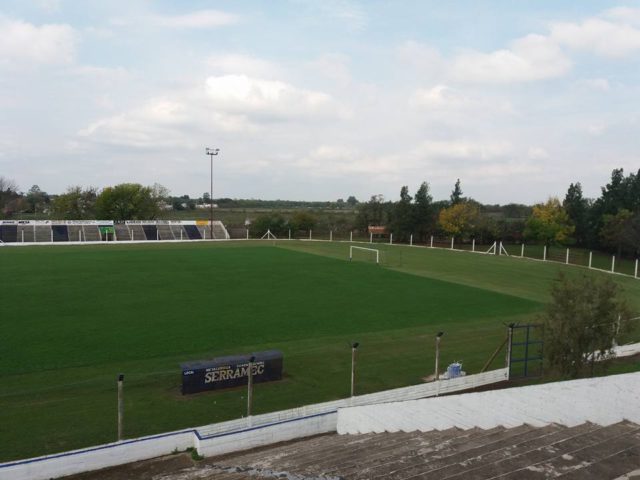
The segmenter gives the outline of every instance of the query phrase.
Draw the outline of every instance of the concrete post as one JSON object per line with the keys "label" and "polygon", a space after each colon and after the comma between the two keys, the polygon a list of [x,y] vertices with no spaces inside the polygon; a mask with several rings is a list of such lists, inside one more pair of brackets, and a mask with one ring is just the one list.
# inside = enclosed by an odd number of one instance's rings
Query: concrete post
{"label": "concrete post", "polygon": [[440,343],[443,332],[439,332],[436,336],[436,343],[435,364],[435,380],[439,380],[439,365],[440,347]]}
{"label": "concrete post", "polygon": [[124,414],[123,399],[123,388],[124,374],[119,374],[118,378],[117,387],[117,397],[118,425],[117,423],[118,431],[118,441],[121,441],[123,438],[123,418]]}
{"label": "concrete post", "polygon": [[352,351],[351,374],[351,390],[350,388],[351,395],[349,396],[353,397],[355,394],[355,390],[356,368],[356,352],[359,345],[359,344],[360,343],[356,342],[352,344]]}

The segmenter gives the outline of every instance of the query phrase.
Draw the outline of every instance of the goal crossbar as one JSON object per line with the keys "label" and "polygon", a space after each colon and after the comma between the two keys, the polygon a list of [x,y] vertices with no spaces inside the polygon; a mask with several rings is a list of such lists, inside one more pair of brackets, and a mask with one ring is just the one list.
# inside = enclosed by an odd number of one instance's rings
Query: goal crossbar
{"label": "goal crossbar", "polygon": [[375,249],[362,247],[354,246],[350,246],[349,259],[351,261],[353,257],[353,251],[355,250],[359,250],[371,252],[374,252],[376,256],[376,264],[379,264],[379,250]]}

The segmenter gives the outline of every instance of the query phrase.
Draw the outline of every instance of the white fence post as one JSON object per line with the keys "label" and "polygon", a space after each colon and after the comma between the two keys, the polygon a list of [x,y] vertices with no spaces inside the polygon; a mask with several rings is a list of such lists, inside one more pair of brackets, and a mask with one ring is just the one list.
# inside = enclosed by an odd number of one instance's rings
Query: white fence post
{"label": "white fence post", "polygon": [[592,260],[593,252],[590,251],[589,254],[589,263],[588,268],[591,269],[592,267]]}
{"label": "white fence post", "polygon": [[639,263],[638,259],[636,259],[635,264],[634,277],[637,278],[638,278],[638,263]]}
{"label": "white fence post", "polygon": [[309,233],[309,240],[313,239],[312,238],[312,231],[310,228]]}
{"label": "white fence post", "polygon": [[612,258],[611,271],[612,273],[615,272],[615,255],[613,255]]}
{"label": "white fence post", "polygon": [[566,251],[566,255],[565,264],[569,265],[567,264],[569,264],[569,259],[570,251],[568,247]]}
{"label": "white fence post", "polygon": [[156,229],[156,240],[160,240],[159,237],[159,231],[157,227]]}
{"label": "white fence post", "polygon": [[390,242],[388,243],[393,244],[393,233],[390,233]]}
{"label": "white fence post", "polygon": [[410,237],[410,246],[414,245],[413,244],[413,234],[411,234]]}
{"label": "white fence post", "polygon": [[451,247],[450,247],[453,251],[454,247],[454,236],[452,236],[451,239]]}
{"label": "white fence post", "polygon": [[370,242],[368,243],[372,243],[372,235],[373,235],[371,231],[370,234]]}
{"label": "white fence post", "polygon": [[473,238],[472,241],[472,252],[475,252],[475,238]]}
{"label": "white fence post", "polygon": [[291,240],[291,229],[289,229],[288,232],[288,239]]}
{"label": "white fence post", "polygon": [[82,232],[83,231],[79,230],[79,237],[78,241],[80,242],[82,241],[82,237],[81,236]]}
{"label": "white fence post", "polygon": [[22,230],[21,233],[21,238],[23,244],[24,242],[24,230]]}
{"label": "white fence post", "polygon": [[333,241],[332,229],[331,231],[330,229],[330,241]]}
{"label": "white fence post", "polygon": [[353,242],[353,233],[354,232],[350,231],[350,242]]}
{"label": "white fence post", "polygon": [[55,241],[53,239],[53,231],[51,227],[51,242]]}
{"label": "white fence post", "polygon": [[546,261],[547,251],[547,247],[545,244],[543,252],[543,261]]}
{"label": "white fence post", "polygon": [[502,245],[502,241],[499,242],[498,255],[501,256],[502,254],[502,249],[503,249]]}
{"label": "white fence post", "polygon": [[249,231],[250,230],[246,229],[246,239],[249,240]]}
{"label": "white fence post", "polygon": [[433,236],[431,236],[430,241],[430,248],[433,248]]}
{"label": "white fence post", "polygon": [[521,253],[520,257],[522,258],[524,255],[524,250],[525,246],[524,241],[521,246]]}

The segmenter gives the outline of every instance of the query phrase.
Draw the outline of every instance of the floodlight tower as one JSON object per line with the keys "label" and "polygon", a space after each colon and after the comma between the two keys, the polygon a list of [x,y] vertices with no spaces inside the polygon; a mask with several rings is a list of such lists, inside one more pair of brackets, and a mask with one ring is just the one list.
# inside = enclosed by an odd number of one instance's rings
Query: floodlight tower
{"label": "floodlight tower", "polygon": [[218,155],[220,149],[216,148],[209,148],[207,147],[205,151],[206,155],[210,156],[211,161],[210,178],[210,238],[213,239],[213,157]]}

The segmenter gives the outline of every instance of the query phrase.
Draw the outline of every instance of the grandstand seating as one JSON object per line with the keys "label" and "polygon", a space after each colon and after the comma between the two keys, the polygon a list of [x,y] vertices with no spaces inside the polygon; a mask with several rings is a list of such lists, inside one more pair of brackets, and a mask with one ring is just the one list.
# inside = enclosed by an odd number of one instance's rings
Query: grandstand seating
{"label": "grandstand seating", "polygon": [[116,236],[116,240],[121,241],[130,241],[131,239],[131,234],[129,229],[126,224],[122,223],[118,223],[114,224]]}
{"label": "grandstand seating", "polygon": [[202,226],[197,226],[197,228],[200,234],[202,239],[210,239],[210,231],[208,227]]}
{"label": "grandstand seating", "polygon": [[52,238],[54,242],[69,242],[69,234],[68,229],[66,225],[54,225],[51,227],[52,231]]}
{"label": "grandstand seating", "polygon": [[131,239],[135,241],[146,240],[146,238],[145,233],[141,225],[136,224],[134,225],[128,225],[129,230],[131,235]]}
{"label": "grandstand seating", "polygon": [[18,225],[18,229],[17,233],[18,237],[17,241],[22,242],[24,238],[24,242],[35,242],[35,229],[33,225]]}
{"label": "grandstand seating", "polygon": [[82,226],[80,225],[69,225],[67,226],[68,232],[68,237],[69,241],[77,242],[80,241],[84,241],[84,238],[82,234]]}
{"label": "grandstand seating", "polygon": [[47,225],[37,225],[35,232],[35,242],[52,242],[51,230],[51,226]]}
{"label": "grandstand seating", "polygon": [[213,225],[213,235],[215,239],[225,239],[227,238],[227,234],[222,223],[218,222],[214,222]]}
{"label": "grandstand seating", "polygon": [[142,225],[142,229],[143,229],[146,240],[158,240],[158,230],[156,226],[157,225]]}
{"label": "grandstand seating", "polygon": [[83,225],[82,227],[83,237],[83,241],[101,241],[101,235],[97,226],[95,225]]}
{"label": "grandstand seating", "polygon": [[18,229],[17,225],[0,225],[0,241],[8,243],[10,242],[12,243],[18,241]]}
{"label": "grandstand seating", "polygon": [[186,233],[186,238],[190,239],[191,240],[198,239],[202,239],[203,238],[200,230],[197,226],[193,225],[184,225],[184,229]]}
{"label": "grandstand seating", "polygon": [[182,225],[171,225],[170,227],[175,239],[180,240],[185,240],[189,239]]}
{"label": "grandstand seating", "polygon": [[158,224],[157,227],[157,233],[159,237],[159,240],[175,240],[175,237],[172,230],[171,231],[171,226],[167,224]]}

